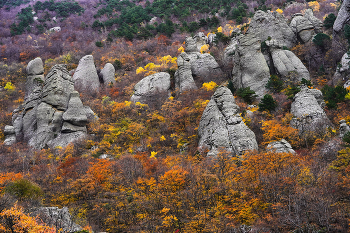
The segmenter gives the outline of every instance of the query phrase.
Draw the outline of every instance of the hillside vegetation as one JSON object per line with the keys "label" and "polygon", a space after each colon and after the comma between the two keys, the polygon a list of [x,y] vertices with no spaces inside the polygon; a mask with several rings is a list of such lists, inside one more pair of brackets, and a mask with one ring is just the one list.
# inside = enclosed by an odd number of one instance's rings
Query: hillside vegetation
{"label": "hillside vegetation", "polygon": [[[161,0],[148,1],[134,0],[70,0],[0,1],[0,232],[60,232],[61,225],[49,221],[35,212],[40,207],[67,207],[75,223],[82,227],[74,232],[341,232],[349,232],[350,206],[349,192],[350,132],[340,136],[339,121],[345,120],[343,126],[350,123],[350,89],[343,86],[347,79],[347,61],[341,58],[348,52],[350,37],[350,26],[346,24],[338,35],[332,31],[342,2],[332,0],[304,1],[267,0],[263,1],[213,0],[209,1]],[[98,92],[79,91],[81,102],[90,107],[97,117],[87,124],[87,137],[66,145],[52,148],[33,149],[23,140],[5,146],[5,126],[13,124],[14,110],[26,105],[27,77],[26,68],[28,63],[37,57],[42,58],[45,77],[55,64],[65,64],[71,76],[76,72],[80,58],[92,54],[98,75],[106,63],[111,63],[115,69],[115,84],[101,86]],[[234,40],[247,35],[255,13],[260,10],[264,12],[273,11],[278,17],[283,16],[289,25],[295,13],[305,14],[306,9],[312,9],[313,15],[323,22],[321,29],[308,43],[297,43],[292,47],[284,46],[283,51],[293,52],[309,72],[310,80],[303,79],[293,82],[296,73],[278,74],[275,69],[267,70],[271,75],[266,85],[267,94],[260,96],[250,87],[238,88],[232,79],[237,62],[232,58],[244,50],[228,50]],[[209,149],[200,146],[199,128],[202,116],[217,90],[224,86],[231,90],[244,125],[255,134],[258,150],[248,150],[239,155],[219,148],[215,156],[207,156]],[[200,32],[208,36],[215,34],[215,40],[200,48],[200,53],[214,57],[222,71],[219,76],[195,77],[197,88],[179,92],[175,78],[180,55],[189,47],[186,38],[196,36]],[[325,116],[329,121],[324,129],[304,132],[293,124],[292,106],[296,98],[307,86],[309,90],[322,90]],[[158,92],[143,102],[130,101],[135,85],[144,78],[159,72],[167,72],[170,76],[170,94]],[[296,153],[284,153],[266,149],[268,144],[286,139]],[[271,64],[274,56],[271,37],[258,43],[259,50]]]}

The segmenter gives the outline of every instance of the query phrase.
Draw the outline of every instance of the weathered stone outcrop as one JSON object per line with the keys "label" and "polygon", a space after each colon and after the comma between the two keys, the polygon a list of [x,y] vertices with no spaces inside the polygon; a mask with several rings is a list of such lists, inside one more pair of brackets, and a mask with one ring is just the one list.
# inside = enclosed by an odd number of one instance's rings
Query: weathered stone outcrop
{"label": "weathered stone outcrop", "polygon": [[50,226],[54,226],[62,232],[71,233],[79,231],[83,230],[82,229],[82,227],[75,223],[74,223],[67,207],[62,207],[64,208],[60,209],[57,207],[42,207],[37,209],[31,214],[34,216],[39,216],[40,220],[41,220],[46,224]]}
{"label": "weathered stone outcrop", "polygon": [[178,56],[177,61],[178,68],[175,73],[174,78],[175,76],[175,87],[180,93],[184,91],[193,89],[197,89],[197,87],[195,83],[192,75],[190,59],[187,53],[183,52]]}
{"label": "weathered stone outcrop", "polygon": [[239,156],[246,150],[257,150],[258,146],[256,140],[255,135],[245,124],[239,113],[239,108],[235,103],[234,97],[228,88],[221,86],[215,92],[204,111],[198,128],[199,140],[199,150],[204,151],[209,150],[208,155],[213,156],[217,155],[222,150],[233,154]]}
{"label": "weathered stone outcrop", "polygon": [[[350,57],[348,53],[346,53],[342,56],[340,64],[337,68],[332,80],[334,86],[338,85],[344,81],[345,80],[349,80],[350,70]],[[348,86],[347,84],[346,86]]]}
{"label": "weathered stone outcrop", "polygon": [[336,19],[333,26],[333,32],[336,34],[340,33],[342,30],[344,26],[350,19],[350,0],[344,0],[339,11]]}
{"label": "weathered stone outcrop", "polygon": [[307,69],[298,57],[292,52],[288,50],[275,49],[271,51],[271,58],[272,56],[273,65],[277,74],[279,74],[284,81],[290,81],[294,83],[300,82],[303,78],[307,80],[310,80],[310,75]]}
{"label": "weathered stone outcrop", "polygon": [[[64,147],[78,138],[86,136],[86,125],[88,121],[88,114],[91,120],[94,118],[90,108],[83,106],[78,92],[74,91],[74,83],[72,78],[68,72],[65,65],[54,65],[51,69],[45,79],[32,79],[33,72],[30,72],[31,68],[26,68],[30,75],[27,76],[26,89],[30,94],[26,94],[25,103],[13,112],[12,121],[13,126],[7,126],[7,129],[11,129],[11,134],[6,139],[6,144],[13,144],[14,142],[24,140],[32,147],[38,149],[49,147],[54,147],[58,145]],[[31,66],[36,63],[28,63]],[[14,133],[15,139],[13,137]]]}
{"label": "weathered stone outcrop", "polygon": [[303,16],[301,13],[295,14],[290,24],[291,29],[292,29],[297,36],[300,41],[300,42],[305,43],[311,40],[315,34],[322,32],[322,29],[323,25],[322,21],[317,18],[313,15],[313,11],[311,9],[308,9]]}
{"label": "weathered stone outcrop", "polygon": [[170,74],[169,74],[165,72],[160,72],[146,77],[136,84],[134,88],[134,93],[132,97],[131,96],[131,101],[136,102],[147,103],[151,98],[152,100],[154,96],[159,93],[166,93],[169,97],[170,93]]}
{"label": "weathered stone outcrop", "polygon": [[339,121],[339,137],[341,138],[345,137],[343,136],[350,131],[350,127],[346,122],[346,120],[342,119],[343,120]]}
{"label": "weathered stone outcrop", "polygon": [[261,42],[255,35],[250,34],[246,35],[238,36],[238,42],[239,44],[235,52],[233,74],[232,81],[236,88],[243,88],[250,87],[250,89],[255,91],[258,96],[262,97],[266,93],[266,89],[265,87],[270,77],[270,71],[264,56],[261,51]]}
{"label": "weathered stone outcrop", "polygon": [[228,46],[225,48],[224,53],[223,59],[226,65],[227,65],[232,62],[232,63],[234,62],[234,58],[235,54],[238,44],[238,40],[235,38],[233,38]]}
{"label": "weathered stone outcrop", "polygon": [[321,91],[314,89],[310,89],[303,85],[300,92],[295,95],[294,100],[291,106],[291,113],[293,114],[293,118],[290,123],[292,127],[298,129],[300,135],[307,136],[314,133],[322,133],[327,127],[331,125],[331,124],[324,111],[322,107],[324,101],[319,97],[322,96]]}
{"label": "weathered stone outcrop", "polygon": [[269,143],[266,148],[268,152],[269,151],[273,151],[279,153],[290,153],[294,154],[296,153],[292,148],[292,146],[284,139],[279,140],[281,141],[277,141]]}
{"label": "weathered stone outcrop", "polygon": [[104,86],[108,87],[112,85],[113,87],[116,84],[114,76],[115,76],[115,70],[114,66],[110,63],[106,63],[103,69],[101,70],[100,75],[101,75],[103,80]]}
{"label": "weathered stone outcrop", "polygon": [[91,55],[87,55],[80,59],[80,60],[77,68],[73,76],[74,84],[76,89],[85,91],[89,91],[96,92],[99,90],[100,84],[99,78],[94,63],[93,56]]}
{"label": "weathered stone outcrop", "polygon": [[270,38],[279,41],[282,47],[285,46],[289,48],[293,47],[296,42],[296,37],[293,31],[288,25],[286,20],[283,15],[276,12],[265,12],[260,10],[255,12],[254,16],[250,24],[249,28],[247,32],[248,34],[252,35],[262,42]]}
{"label": "weathered stone outcrop", "polygon": [[15,143],[16,143],[16,139],[15,128],[12,126],[6,125],[4,129],[5,140],[4,143],[6,145],[11,145]]}

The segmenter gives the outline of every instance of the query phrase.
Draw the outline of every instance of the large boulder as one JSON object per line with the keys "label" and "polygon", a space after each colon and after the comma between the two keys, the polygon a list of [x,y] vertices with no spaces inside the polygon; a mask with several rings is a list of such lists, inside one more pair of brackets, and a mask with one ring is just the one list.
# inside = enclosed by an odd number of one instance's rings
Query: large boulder
{"label": "large boulder", "polygon": [[197,87],[194,81],[191,69],[191,66],[190,59],[187,53],[183,52],[178,56],[177,61],[178,68],[175,73],[174,75],[175,79],[175,88],[181,93],[187,90],[196,89],[197,89]]}
{"label": "large boulder", "polygon": [[112,85],[113,86],[115,86],[116,82],[114,77],[115,75],[115,70],[114,66],[110,63],[106,63],[103,69],[101,70],[100,75],[101,75],[103,80],[104,86],[108,87]]}
{"label": "large boulder", "polygon": [[294,154],[296,153],[292,148],[292,146],[284,139],[279,140],[281,141],[275,141],[268,144],[266,148],[268,152],[269,151],[270,151],[278,153],[290,153]]}
{"label": "large boulder", "polygon": [[5,138],[4,145],[11,145],[15,143],[16,143],[16,137],[15,130],[14,126],[12,126],[6,125],[4,129],[4,134]]}
{"label": "large boulder", "polygon": [[340,65],[339,64],[334,75],[332,81],[335,86],[340,84],[341,83],[345,80],[349,80],[350,69],[350,55],[347,53],[346,53],[342,56],[341,60]]}
{"label": "large boulder", "polygon": [[248,34],[252,35],[262,42],[269,39],[273,39],[279,41],[282,47],[285,46],[289,48],[293,47],[296,43],[296,37],[293,31],[288,25],[286,20],[283,15],[276,12],[269,12],[271,11],[265,12],[260,10],[255,13],[252,19],[247,32]]}
{"label": "large boulder", "polygon": [[350,19],[350,0],[344,0],[339,11],[336,19],[333,26],[333,32],[336,34],[340,33],[342,30],[344,26]]}
{"label": "large boulder", "polygon": [[259,97],[262,97],[267,91],[265,87],[270,77],[270,71],[264,56],[261,51],[261,42],[259,38],[251,34],[243,35],[238,37],[239,44],[235,52],[233,73],[232,82],[236,88],[243,88],[250,87],[251,90],[254,90]]}
{"label": "large boulder", "polygon": [[44,69],[42,59],[39,57],[37,57],[29,62],[26,68],[26,71],[27,75],[40,75],[44,74]]}
{"label": "large boulder", "polygon": [[136,84],[134,88],[134,93],[132,97],[131,96],[131,101],[136,102],[146,103],[159,93],[166,93],[167,96],[171,95],[170,94],[170,74],[169,74],[165,72],[158,72],[160,73],[153,74],[146,77]]}
{"label": "large boulder", "polygon": [[77,68],[73,76],[74,84],[75,88],[79,90],[87,91],[96,92],[99,90],[100,84],[99,78],[96,69],[92,55],[87,55],[80,59],[80,60]]}
{"label": "large boulder", "polygon": [[285,50],[277,49],[272,51],[271,50],[271,55],[274,67],[277,74],[279,74],[284,81],[290,81],[294,83],[300,82],[303,78],[307,80],[310,80],[310,75],[307,69],[298,57],[292,52],[288,50]]}
{"label": "large boulder", "polygon": [[290,123],[292,127],[299,130],[299,134],[306,137],[315,134],[320,134],[324,133],[325,129],[332,125],[331,124],[322,107],[323,104],[319,97],[322,96],[321,91],[315,89],[310,89],[306,86],[302,86],[300,92],[296,94],[292,103],[291,108],[291,113],[293,114],[293,118]]}
{"label": "large boulder", "polygon": [[346,122],[346,120],[342,119],[343,120],[339,121],[339,137],[341,138],[345,137],[343,136],[350,131],[350,127]]}
{"label": "large boulder", "polygon": [[234,62],[234,57],[236,50],[238,46],[238,40],[235,38],[233,38],[228,46],[225,48],[224,53],[223,60],[225,64],[226,65],[227,65]]}
{"label": "large boulder", "polygon": [[314,30],[313,32],[314,27],[313,25],[308,18],[304,17],[303,15],[299,13],[294,16],[290,24],[290,26],[294,32],[300,39],[302,43],[306,43],[306,42],[310,41],[314,34]]}
{"label": "large boulder", "polygon": [[222,150],[233,154],[239,156],[246,150],[257,150],[258,146],[256,140],[255,135],[245,124],[239,113],[239,107],[236,105],[234,97],[228,88],[221,86],[215,92],[205,109],[201,118],[198,130],[199,138],[199,149],[202,151],[209,151],[208,156],[215,156]]}

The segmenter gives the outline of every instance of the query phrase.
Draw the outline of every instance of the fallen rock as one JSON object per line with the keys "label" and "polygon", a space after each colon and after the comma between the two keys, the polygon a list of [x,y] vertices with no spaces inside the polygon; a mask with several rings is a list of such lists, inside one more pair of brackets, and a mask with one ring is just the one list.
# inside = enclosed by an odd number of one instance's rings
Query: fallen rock
{"label": "fallen rock", "polygon": [[39,57],[38,57],[33,60],[31,60],[28,64],[26,68],[26,71],[27,75],[40,75],[44,74],[44,69],[42,59]]}
{"label": "fallen rock", "polygon": [[100,84],[99,78],[94,63],[93,56],[91,55],[87,55],[80,59],[80,60],[77,68],[73,76],[74,84],[75,88],[79,90],[85,90],[89,91],[96,92],[99,90]]}
{"label": "fallen rock", "polygon": [[258,146],[256,140],[255,135],[245,124],[239,113],[239,107],[236,105],[234,97],[228,88],[221,86],[215,92],[204,111],[198,128],[199,142],[199,149],[204,152],[204,151],[208,150],[207,156],[216,156],[221,150],[226,151],[240,157],[245,150],[257,150]]}
{"label": "fallen rock", "polygon": [[266,148],[268,152],[269,151],[272,151],[278,153],[290,153],[294,154],[296,153],[292,148],[292,146],[284,139],[279,140],[281,141],[277,141],[269,143]]}
{"label": "fallen rock", "polygon": [[323,133],[331,124],[328,118],[316,97],[315,97],[314,93],[321,94],[318,92],[312,91],[304,85],[300,92],[296,94],[292,103],[291,108],[291,113],[293,114],[293,118],[290,123],[291,126],[299,130],[299,134],[303,136],[307,136],[314,133],[318,134],[319,133]]}
{"label": "fallen rock", "polygon": [[144,103],[150,100],[154,96],[159,93],[166,93],[169,97],[170,93],[170,74],[169,74],[165,72],[158,72],[160,73],[153,74],[146,77],[136,84],[134,88],[134,93],[132,97],[131,96],[131,101]]}
{"label": "fallen rock", "polygon": [[111,86],[115,86],[116,82],[114,77],[115,75],[115,70],[114,66],[110,63],[106,63],[104,67],[101,71],[100,73],[102,76],[103,81],[104,85],[104,86],[108,87]]}

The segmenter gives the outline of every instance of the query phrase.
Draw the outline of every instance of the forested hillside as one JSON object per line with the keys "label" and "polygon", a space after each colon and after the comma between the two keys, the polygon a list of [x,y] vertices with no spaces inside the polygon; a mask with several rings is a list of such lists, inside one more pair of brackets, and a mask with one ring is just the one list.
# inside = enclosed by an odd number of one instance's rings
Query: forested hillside
{"label": "forested hillside", "polygon": [[350,223],[349,174],[350,152],[350,83],[349,79],[350,1],[323,0],[311,1],[261,0],[255,1],[239,0],[153,0],[24,0],[0,2],[0,232],[260,232],[348,232]]}

